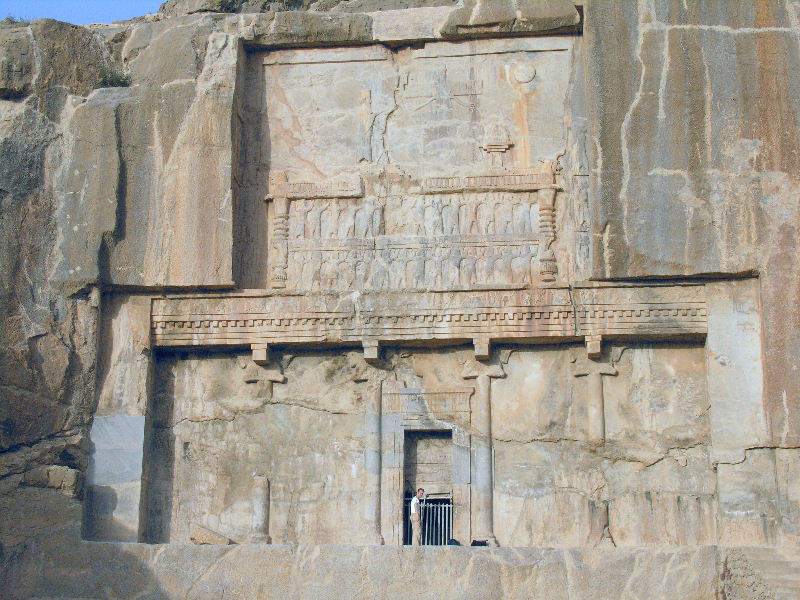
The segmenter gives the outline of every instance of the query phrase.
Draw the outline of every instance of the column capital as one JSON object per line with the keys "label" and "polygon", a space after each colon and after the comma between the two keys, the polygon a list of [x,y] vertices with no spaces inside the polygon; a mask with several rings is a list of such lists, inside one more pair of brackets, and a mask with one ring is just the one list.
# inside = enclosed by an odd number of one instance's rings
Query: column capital
{"label": "column capital", "polygon": [[464,365],[462,372],[462,378],[467,379],[476,379],[479,377],[484,375],[490,378],[505,378],[505,373],[502,364],[487,364],[470,358]]}

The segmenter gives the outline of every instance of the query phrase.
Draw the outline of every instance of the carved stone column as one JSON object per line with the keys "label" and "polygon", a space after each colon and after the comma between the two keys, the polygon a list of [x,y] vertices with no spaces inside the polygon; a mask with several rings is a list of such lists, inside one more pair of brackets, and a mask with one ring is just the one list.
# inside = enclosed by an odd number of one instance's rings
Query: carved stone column
{"label": "carved stone column", "polygon": [[270,247],[271,251],[269,259],[269,285],[274,288],[286,288],[288,261],[288,234],[289,200],[284,197],[277,197],[272,201],[273,207],[272,240]]}
{"label": "carved stone column", "polygon": [[589,441],[595,444],[603,444],[605,440],[605,430],[603,380],[603,375],[617,375],[618,371],[612,363],[600,362],[602,357],[600,336],[586,336],[586,358],[574,358],[573,376],[578,377],[587,376],[587,395],[586,400],[588,427],[588,435]]}
{"label": "carved stone column", "polygon": [[549,282],[554,281],[558,272],[555,255],[551,246],[555,238],[555,210],[554,203],[556,191],[554,188],[545,188],[538,191],[539,207],[539,226],[541,239],[540,244],[540,273],[542,281]]}
{"label": "carved stone column", "polygon": [[381,438],[382,433],[381,420],[382,385],[380,381],[372,391],[370,401],[366,407],[365,466],[367,477],[367,487],[366,520],[370,525],[371,530],[369,536],[371,543],[381,545],[385,543],[381,532]]}
{"label": "carved stone column", "polygon": [[493,529],[493,466],[491,424],[491,379],[506,376],[501,366],[480,364],[476,361],[468,361],[462,375],[466,379],[475,379],[476,383],[472,416],[473,433],[472,440],[475,464],[474,471],[474,480],[471,487],[472,495],[472,539],[485,540],[491,545],[498,546]]}
{"label": "carved stone column", "polygon": [[381,545],[385,543],[382,533],[381,525],[382,463],[382,437],[383,433],[382,422],[382,405],[383,383],[378,377],[370,378],[370,371],[374,371],[366,361],[361,364],[357,361],[351,364],[352,371],[351,378],[355,383],[366,383],[370,381],[377,382],[370,385],[367,392],[369,394],[365,409],[365,460],[366,482],[364,510],[364,519],[366,523],[365,538],[366,543]]}
{"label": "carved stone column", "polygon": [[270,482],[265,476],[254,475],[253,496],[253,507],[251,543],[271,543],[271,539],[269,534],[270,490]]}
{"label": "carved stone column", "polygon": [[381,470],[382,466],[381,447],[382,429],[381,425],[382,413],[381,405],[382,401],[382,382],[379,382],[372,392],[371,400],[367,407],[366,420],[366,450],[365,465],[367,473],[367,491],[369,499],[367,506],[367,521],[372,523],[372,543],[380,545],[385,544],[381,531]]}

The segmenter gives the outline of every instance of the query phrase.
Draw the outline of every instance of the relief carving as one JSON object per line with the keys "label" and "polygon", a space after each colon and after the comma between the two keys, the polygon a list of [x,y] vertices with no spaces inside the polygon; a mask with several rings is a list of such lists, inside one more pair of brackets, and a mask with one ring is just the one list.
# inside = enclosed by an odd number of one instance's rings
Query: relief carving
{"label": "relief carving", "polygon": [[465,339],[474,339],[478,358],[488,357],[492,342],[566,340],[599,335],[609,338],[644,335],[666,339],[700,339],[707,333],[707,312],[703,285],[659,286],[646,285],[573,289],[551,288],[537,290],[416,292],[349,295],[341,294],[306,294],[301,296],[229,295],[216,298],[183,296],[154,299],[152,307],[152,341],[155,346],[253,345],[255,361],[266,361],[268,344],[295,345],[338,345],[359,344],[372,348],[375,359],[379,344],[416,341],[451,340],[462,344]]}
{"label": "relief carving", "polygon": [[414,428],[423,426],[425,422],[440,421],[465,425],[470,422],[470,398],[475,390],[471,387],[456,389],[436,390],[403,389],[396,391],[383,391],[383,409],[385,413],[403,415],[403,426]]}
{"label": "relief carving", "polygon": [[[305,290],[418,289],[436,289],[502,285],[528,285],[541,279],[539,262],[541,217],[537,192],[502,192],[486,194],[469,192],[415,196],[382,200],[369,196],[362,199],[297,199],[290,203],[288,219],[287,267],[280,260],[283,246],[277,250],[276,269],[287,272],[288,287]],[[273,237],[273,244],[283,244],[283,215],[276,209],[273,227],[277,226],[278,235]]]}

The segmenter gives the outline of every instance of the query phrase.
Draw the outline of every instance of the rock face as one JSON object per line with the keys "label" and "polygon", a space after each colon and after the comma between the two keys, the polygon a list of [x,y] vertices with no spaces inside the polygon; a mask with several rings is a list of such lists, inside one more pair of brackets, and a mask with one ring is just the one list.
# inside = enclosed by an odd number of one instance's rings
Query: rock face
{"label": "rock face", "polygon": [[[462,597],[611,596],[706,598],[787,596],[800,534],[800,389],[797,242],[797,69],[800,14],[794,3],[583,3],[555,0],[228,2],[170,0],[146,19],[84,28],[48,20],[0,27],[0,469],[0,586],[14,597],[96,597],[122,597],[319,596],[332,584],[321,574],[335,570],[341,597],[434,595],[455,588]],[[484,542],[504,549],[400,548],[411,540],[406,498],[423,486],[424,544]],[[108,71],[130,76],[130,86],[94,89]]]}

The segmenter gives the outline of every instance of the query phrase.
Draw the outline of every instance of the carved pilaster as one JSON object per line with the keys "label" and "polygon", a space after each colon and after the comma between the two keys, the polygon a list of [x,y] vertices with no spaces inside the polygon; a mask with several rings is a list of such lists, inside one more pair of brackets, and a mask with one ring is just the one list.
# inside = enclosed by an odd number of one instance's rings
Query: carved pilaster
{"label": "carved pilaster", "polygon": [[270,286],[274,288],[282,288],[286,287],[288,260],[288,235],[289,203],[288,198],[278,197],[273,200],[273,214],[271,251],[269,259],[270,269]]}
{"label": "carved pilaster", "polygon": [[381,441],[382,431],[382,382],[378,382],[371,394],[371,398],[366,410],[366,444],[365,463],[367,475],[367,491],[366,520],[372,524],[371,543],[382,545],[384,541],[381,530],[381,503],[382,445]]}
{"label": "carved pilaster", "polygon": [[472,487],[473,507],[472,522],[473,539],[485,540],[492,546],[498,545],[493,529],[493,473],[491,419],[491,379],[505,377],[503,366],[482,364],[475,361],[468,361],[462,374],[463,379],[476,379],[474,403],[472,410],[472,422],[475,434],[472,436],[473,450],[475,458],[475,478]]}
{"label": "carved pilaster", "polygon": [[255,475],[253,487],[253,507],[252,528],[251,543],[262,543],[271,544],[271,539],[269,533],[269,521],[270,483],[268,479],[263,476]]}
{"label": "carved pilaster", "polygon": [[613,363],[602,362],[602,338],[598,335],[586,336],[586,358],[579,356],[574,356],[573,376],[578,377],[587,376],[587,385],[586,408],[588,424],[588,437],[590,442],[596,444],[603,444],[605,440],[605,422],[603,380],[603,376],[613,376],[619,374]]}
{"label": "carved pilaster", "polygon": [[546,282],[555,281],[558,270],[554,253],[551,246],[555,238],[555,208],[554,203],[556,190],[552,188],[548,189],[541,189],[538,191],[539,205],[539,226],[541,239],[540,272],[542,280]]}

